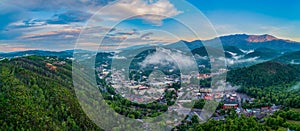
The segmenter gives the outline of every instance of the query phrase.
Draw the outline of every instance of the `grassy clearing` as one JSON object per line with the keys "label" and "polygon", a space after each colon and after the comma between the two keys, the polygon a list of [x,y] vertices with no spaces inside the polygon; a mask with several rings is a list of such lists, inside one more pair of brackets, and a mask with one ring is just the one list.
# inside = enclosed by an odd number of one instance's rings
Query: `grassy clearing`
{"label": "grassy clearing", "polygon": [[300,121],[287,120],[288,122],[294,124],[298,124],[296,125],[300,124]]}
{"label": "grassy clearing", "polygon": [[290,110],[298,112],[300,112],[300,108],[291,108]]}

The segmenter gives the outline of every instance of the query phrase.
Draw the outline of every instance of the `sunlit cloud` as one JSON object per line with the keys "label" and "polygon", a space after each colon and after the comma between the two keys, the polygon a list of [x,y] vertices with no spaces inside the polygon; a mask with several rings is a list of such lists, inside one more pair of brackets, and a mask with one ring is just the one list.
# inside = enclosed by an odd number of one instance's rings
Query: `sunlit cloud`
{"label": "sunlit cloud", "polygon": [[[177,10],[175,6],[168,0],[158,0],[160,1],[150,3],[146,1],[142,0],[121,0],[116,3],[106,10],[102,10],[102,12],[101,13],[106,15],[108,20],[113,20],[117,21],[124,17],[125,16],[129,15],[134,17],[143,19],[154,24],[161,25],[163,19],[176,16],[177,15],[182,13],[182,11]],[[150,15],[145,15],[145,14],[149,14]]]}
{"label": "sunlit cloud", "polygon": [[15,44],[8,43],[6,44],[0,44],[1,48],[0,47],[0,52],[7,52],[20,51],[31,50],[35,50],[38,48],[30,47],[26,46],[28,45],[23,44],[19,44],[15,43]]}
{"label": "sunlit cloud", "polygon": [[66,30],[54,31],[44,32],[37,34],[30,34],[22,36],[20,37],[24,39],[38,40],[42,39],[57,38],[62,38],[60,37],[67,38],[74,38],[79,34],[81,30],[79,29],[69,30],[71,29],[64,29]]}

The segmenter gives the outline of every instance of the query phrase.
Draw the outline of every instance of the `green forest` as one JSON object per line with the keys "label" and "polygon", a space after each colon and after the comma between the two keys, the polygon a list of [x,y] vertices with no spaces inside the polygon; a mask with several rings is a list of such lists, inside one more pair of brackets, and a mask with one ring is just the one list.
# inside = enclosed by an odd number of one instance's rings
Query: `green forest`
{"label": "green forest", "polygon": [[[1,73],[0,76],[0,129],[3,130],[102,130],[87,117],[81,108],[76,98],[72,82],[72,69],[70,60],[62,59],[55,57],[48,57],[30,56],[28,57],[22,57],[9,60],[7,59],[0,62]],[[283,130],[287,128],[296,130],[300,130],[300,112],[297,110],[300,106],[299,89],[291,89],[298,79],[298,72],[297,67],[290,65],[286,65],[274,62],[267,62],[261,64],[245,68],[234,70],[228,73],[228,80],[235,84],[240,84],[243,86],[237,91],[250,95],[257,100],[253,103],[245,103],[244,106],[251,107],[257,107],[274,104],[280,104],[284,106],[284,109],[266,118],[263,122],[257,121],[255,117],[237,116],[234,110],[226,110],[228,115],[225,121],[220,121],[210,120],[201,124],[197,116],[193,116],[190,121],[184,120],[181,125],[177,126],[172,130],[244,130],[244,129],[256,131],[261,130]],[[99,90],[103,95],[108,104],[117,112],[131,118],[144,118],[157,116],[166,111],[168,106],[173,104],[174,96],[174,92],[166,92],[167,104],[162,104],[155,102],[148,104],[138,104],[125,99],[115,93],[114,89],[110,86],[106,84],[107,90],[106,92]],[[194,108],[201,109],[205,103],[204,99],[195,102]],[[55,65],[55,61],[64,61],[67,63]],[[248,78],[246,79],[236,79],[234,76],[238,74],[242,76],[239,78]],[[103,81],[97,80],[104,85]],[[115,97],[110,97],[113,93]]]}
{"label": "green forest", "polygon": [[66,65],[59,66],[54,71],[44,65],[47,63],[52,63],[58,58],[53,58],[54,60],[47,59],[43,57],[30,56],[32,57],[18,58],[10,60],[5,60],[0,62],[0,67],[1,71],[0,78],[0,130],[102,130],[92,122],[85,114],[80,107],[72,87],[71,70],[71,64],[68,60]]}

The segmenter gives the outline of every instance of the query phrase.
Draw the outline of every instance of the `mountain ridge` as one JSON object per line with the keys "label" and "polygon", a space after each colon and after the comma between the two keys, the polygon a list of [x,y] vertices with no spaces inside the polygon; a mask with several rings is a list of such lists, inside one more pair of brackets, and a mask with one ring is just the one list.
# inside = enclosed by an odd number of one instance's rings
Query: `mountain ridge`
{"label": "mountain ridge", "polygon": [[168,45],[165,47],[171,48],[175,48],[179,49],[183,47],[182,45],[180,48],[180,44],[185,43],[184,47],[185,46],[186,46],[191,50],[204,46],[204,42],[206,45],[211,44],[216,44],[216,41],[217,43],[219,39],[222,44],[222,46],[235,46],[244,50],[261,48],[265,47],[266,48],[277,49],[283,50],[281,49],[295,50],[293,51],[300,50],[300,42],[293,41],[291,40],[281,39],[271,35],[267,34],[258,35],[238,34],[234,34],[230,35],[220,36],[212,39],[204,40],[196,40],[188,42],[188,41],[181,40],[177,42]]}
{"label": "mountain ridge", "polygon": [[[219,40],[221,41],[223,46],[229,46],[244,47],[245,45],[250,47],[259,48],[254,45],[257,44],[269,44],[267,45],[261,45],[260,47],[273,45],[269,42],[274,42],[277,46],[283,44],[281,45],[286,45],[291,44],[297,46],[297,49],[300,50],[300,42],[285,39],[281,39],[269,34],[256,35],[242,34],[232,34],[230,35],[226,35],[217,37],[212,39],[204,40],[198,40],[188,41],[182,40],[172,43],[165,45],[163,45],[163,47],[170,48],[177,48],[179,49],[185,46],[192,50],[199,47],[204,46],[203,43],[209,43],[217,39],[221,39]],[[47,50],[26,50],[22,51],[4,52],[0,52],[0,55],[6,54],[17,53],[32,51],[56,52],[66,52],[71,53],[75,51],[73,50],[68,49],[70,50],[57,51]],[[124,48],[124,50],[142,48],[146,46],[151,46],[150,44],[146,44],[146,45],[135,46],[131,46]],[[95,52],[91,50],[86,50],[76,49],[77,50]],[[248,49],[246,48],[245,48],[243,49]]]}
{"label": "mountain ridge", "polygon": [[263,42],[268,41],[277,40],[279,39],[271,35],[265,34],[263,35],[249,35],[249,37],[247,39],[248,42]]}

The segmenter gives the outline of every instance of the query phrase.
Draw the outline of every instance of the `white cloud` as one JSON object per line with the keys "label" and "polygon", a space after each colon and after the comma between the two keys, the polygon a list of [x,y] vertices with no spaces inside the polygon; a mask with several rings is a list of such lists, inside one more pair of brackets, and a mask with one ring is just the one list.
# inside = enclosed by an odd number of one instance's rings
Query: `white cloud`
{"label": "white cloud", "polygon": [[192,56],[185,55],[177,51],[175,51],[167,49],[161,48],[157,48],[155,53],[152,54],[147,56],[144,61],[139,64],[143,67],[145,67],[150,64],[156,65],[169,66],[171,65],[169,64],[176,64],[180,67],[178,68],[190,68],[197,64],[194,61]]}
{"label": "white cloud", "polygon": [[[147,2],[143,0],[120,0],[102,12],[101,13],[105,14],[108,18],[106,19],[115,20],[119,20],[125,16],[129,16],[141,18],[147,21],[158,25],[162,24],[162,20],[169,17],[173,17],[183,12],[177,10],[173,4],[168,1],[170,0],[160,0],[156,2]],[[151,15],[146,15],[146,14],[150,14]]]}
{"label": "white cloud", "polygon": [[232,65],[241,63],[250,62],[257,62],[257,58],[258,59],[261,57],[256,57],[245,59],[233,59],[221,57],[218,59],[222,60],[226,59],[225,60],[228,65]]}
{"label": "white cloud", "polygon": [[241,49],[239,50],[246,54],[253,53],[254,52],[253,48],[252,50],[243,50]]}
{"label": "white cloud", "polygon": [[206,56],[201,56],[197,54],[195,54],[195,59],[206,60],[208,60],[208,57]]}
{"label": "white cloud", "polygon": [[290,88],[290,90],[296,90],[300,89],[300,82],[298,82],[298,83]]}
{"label": "white cloud", "polygon": [[53,0],[49,1],[41,0],[29,0],[25,2],[24,1],[12,0],[4,0],[5,4],[10,5],[12,5],[16,7],[31,11],[56,11],[60,9],[83,9],[88,11],[91,10],[96,10],[105,5],[115,0]]}
{"label": "white cloud", "polygon": [[238,54],[236,53],[231,52],[229,51],[225,51],[227,52],[233,56],[236,56]]}
{"label": "white cloud", "polygon": [[111,58],[114,59],[128,59],[124,56],[115,55]]}
{"label": "white cloud", "polygon": [[24,44],[18,43],[12,43],[14,44],[10,43],[6,43],[4,42],[3,44],[3,41],[0,41],[0,47],[1,45],[0,51],[3,52],[10,52],[14,51],[29,50],[34,50],[37,48],[28,47]]}
{"label": "white cloud", "polygon": [[237,60],[243,57],[245,56],[243,55],[236,55],[238,54],[233,52],[227,51],[226,52],[230,54],[234,60]]}

